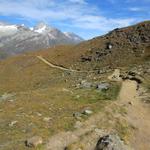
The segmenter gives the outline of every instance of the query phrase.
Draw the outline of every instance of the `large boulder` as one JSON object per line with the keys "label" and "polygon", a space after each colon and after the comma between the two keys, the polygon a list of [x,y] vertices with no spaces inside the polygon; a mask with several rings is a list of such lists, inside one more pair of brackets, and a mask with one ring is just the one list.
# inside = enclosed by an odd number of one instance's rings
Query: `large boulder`
{"label": "large boulder", "polygon": [[95,150],[132,150],[128,148],[124,143],[117,135],[111,134],[112,135],[107,135],[100,138],[96,146]]}
{"label": "large boulder", "polygon": [[109,83],[99,83],[101,84],[97,84],[96,88],[101,91],[103,91],[104,89],[104,91],[109,89],[110,85]]}

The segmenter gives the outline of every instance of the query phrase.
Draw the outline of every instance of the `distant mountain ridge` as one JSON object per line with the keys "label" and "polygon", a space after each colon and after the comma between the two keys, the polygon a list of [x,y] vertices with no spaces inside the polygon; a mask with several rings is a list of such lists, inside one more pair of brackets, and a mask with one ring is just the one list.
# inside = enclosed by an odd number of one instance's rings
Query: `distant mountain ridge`
{"label": "distant mountain ridge", "polygon": [[40,23],[34,27],[33,28],[29,28],[23,25],[13,25],[0,22],[0,59],[5,58],[9,56],[14,55],[25,52],[30,51],[32,51],[47,48],[57,45],[66,44],[77,44],[83,41],[83,38],[82,38],[77,35],[73,33],[64,33],[58,29],[50,26],[44,23]]}

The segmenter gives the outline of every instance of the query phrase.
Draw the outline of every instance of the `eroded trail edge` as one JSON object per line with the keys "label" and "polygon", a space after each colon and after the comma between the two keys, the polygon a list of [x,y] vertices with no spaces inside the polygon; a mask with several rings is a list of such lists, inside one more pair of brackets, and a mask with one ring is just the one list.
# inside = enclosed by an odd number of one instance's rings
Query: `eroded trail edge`
{"label": "eroded trail edge", "polygon": [[140,97],[137,88],[137,83],[136,81],[126,80],[122,83],[122,86],[119,97],[120,101],[120,103],[124,105],[126,107],[127,104],[132,104],[127,106],[127,113],[126,118],[129,123],[133,126],[135,127],[135,129],[133,137],[130,142],[131,142],[131,146],[136,150],[150,150],[150,111],[147,106],[147,105],[143,103],[140,99]]}

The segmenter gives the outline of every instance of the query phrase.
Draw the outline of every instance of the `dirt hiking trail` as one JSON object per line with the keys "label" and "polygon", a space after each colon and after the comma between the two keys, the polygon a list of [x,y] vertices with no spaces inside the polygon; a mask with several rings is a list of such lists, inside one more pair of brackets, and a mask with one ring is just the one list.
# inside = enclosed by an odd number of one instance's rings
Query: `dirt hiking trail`
{"label": "dirt hiking trail", "polygon": [[65,71],[73,72],[82,73],[86,73],[91,72],[89,73],[94,73],[97,71],[88,71],[82,70],[84,71],[75,70],[70,68],[66,68],[62,66],[54,64],[50,62],[41,56],[36,56],[38,59],[52,68],[53,68]]}
{"label": "dirt hiking trail", "polygon": [[[150,111],[146,105],[140,101],[140,98],[138,94],[137,85],[136,81],[127,80],[122,82],[122,87],[117,101],[105,108],[106,111],[109,111],[114,105],[114,104],[123,106],[127,109],[127,113],[125,117],[125,118],[129,123],[130,124],[136,128],[134,132],[130,142],[129,141],[129,146],[135,150],[150,150]],[[96,144],[100,136],[103,136],[110,133],[110,131],[103,130],[98,128],[97,127],[96,125],[103,120],[106,117],[105,110],[103,114],[102,112],[92,115],[89,119],[84,122],[82,127],[73,131],[71,131],[59,133],[51,137],[46,145],[46,149],[49,150],[63,150],[69,145],[74,144],[72,143],[77,143],[77,146],[82,143],[85,146],[84,149],[89,150],[94,150]],[[72,150],[78,150],[78,146],[77,148],[71,149]],[[82,138],[83,136],[82,141],[81,140],[81,136]]]}
{"label": "dirt hiking trail", "polygon": [[131,146],[136,150],[150,150],[150,109],[148,109],[147,105],[143,103],[140,99],[137,88],[137,84],[136,81],[127,80],[122,83],[122,86],[119,97],[120,99],[120,103],[125,104],[125,105],[130,103],[131,105],[130,104],[127,108],[127,114],[126,118],[128,122],[136,128],[135,133],[134,131],[133,139],[131,139]]}
{"label": "dirt hiking trail", "polygon": [[[106,131],[99,129],[96,126],[97,122],[99,122],[103,117],[100,113],[94,115],[84,122],[83,126],[81,128],[77,129],[74,131],[62,132],[55,135],[50,138],[46,146],[46,149],[49,150],[65,150],[65,146],[66,147],[76,142],[80,143],[81,138],[82,136],[86,138],[86,140],[87,141],[83,140],[84,144],[86,142],[86,150],[94,150],[95,147],[98,140],[100,136],[102,136],[106,134]],[[89,145],[87,144],[88,142],[89,144]],[[89,133],[89,138],[88,136]]]}

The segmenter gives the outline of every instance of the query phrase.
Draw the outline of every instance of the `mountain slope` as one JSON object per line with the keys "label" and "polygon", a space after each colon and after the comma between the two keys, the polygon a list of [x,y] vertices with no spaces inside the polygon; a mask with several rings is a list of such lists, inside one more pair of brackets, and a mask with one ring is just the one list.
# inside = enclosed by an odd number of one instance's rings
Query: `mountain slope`
{"label": "mountain slope", "polygon": [[0,49],[1,53],[5,53],[5,55],[0,56],[3,58],[4,56],[15,55],[19,53],[25,52],[33,50],[37,50],[50,47],[57,45],[64,44],[75,44],[79,43],[84,40],[83,39],[76,35],[71,35],[68,33],[71,36],[68,36],[64,33],[57,29],[49,26],[43,23],[38,24],[38,25],[33,28],[30,29],[26,27],[23,25],[19,26],[15,25],[10,25],[1,23],[0,26],[0,41],[1,41],[0,45]]}
{"label": "mountain slope", "polygon": [[148,59],[150,54],[150,21],[146,21],[129,27],[118,29],[116,29],[103,36],[97,37],[91,40],[82,43],[77,46],[76,49],[79,49],[85,52],[80,58],[79,61],[80,61],[85,64],[91,64],[90,68],[92,67],[95,69],[97,69],[104,66],[112,67],[123,66],[128,66],[131,62],[131,64],[136,63],[142,59]]}
{"label": "mountain slope", "polygon": [[[94,131],[84,133],[75,144],[75,149],[81,148],[84,150],[88,149],[82,145],[88,146],[87,140],[95,146],[98,139],[93,142],[93,138],[92,136],[97,130],[97,137],[100,137],[99,129],[104,129],[107,134],[111,132],[116,133],[124,140],[128,142],[128,138],[132,135],[132,131],[137,132],[137,127],[127,123],[124,119],[127,114],[127,111],[136,107],[136,102],[129,102],[127,98],[125,104],[117,106],[117,104],[121,102],[115,101],[120,88],[120,83],[112,82],[108,81],[108,77],[112,72],[114,67],[115,68],[121,67],[121,70],[130,71],[135,65],[136,71],[144,76],[146,85],[149,89],[150,74],[149,66],[150,62],[149,55],[150,50],[149,47],[149,26],[150,22],[145,22],[126,28],[118,29],[111,32],[104,36],[95,38],[77,45],[63,45],[34,52],[30,52],[13,57],[0,61],[0,122],[0,148],[5,150],[16,149],[26,150],[25,141],[29,138],[37,135],[43,138],[44,144],[54,134],[72,130],[77,127],[80,120],[82,124],[88,117],[88,115],[80,116],[82,112],[89,109],[96,113],[100,110],[100,113],[96,115],[98,117],[91,119],[95,122],[90,122]],[[78,70],[85,70],[88,72],[75,72],[61,70],[56,67],[49,66],[37,58],[37,56],[41,56],[54,65],[71,69]],[[95,88],[95,84],[98,85],[104,82],[109,83],[110,89],[103,91]],[[93,84],[90,88],[80,87],[81,83]],[[44,26],[40,31],[40,28],[32,29],[41,33],[46,31]],[[122,92],[128,94],[128,91],[132,92],[129,87],[128,90]],[[21,29],[30,32],[30,30],[21,27]],[[111,72],[107,72],[108,68],[112,68]],[[56,135],[56,142],[60,142],[59,141]],[[66,136],[62,139],[65,143]],[[103,67],[105,72],[101,73]],[[137,93],[137,87],[134,87]],[[98,126],[94,124],[97,121]],[[39,147],[40,150],[45,148]],[[136,51],[132,52],[136,47]],[[86,127],[90,127],[87,123]],[[94,73],[89,71],[89,70],[94,71]],[[69,142],[71,139],[69,135]],[[34,34],[40,34],[35,32]],[[81,127],[85,129],[84,126]]]}
{"label": "mountain slope", "polygon": [[[141,64],[146,61],[150,61],[150,28],[150,22],[144,22],[131,27],[115,30],[102,37],[98,37],[93,39],[74,46],[58,46],[44,50],[36,52],[29,53],[15,57],[10,58],[5,60],[1,62],[2,76],[7,76],[7,72],[7,71],[12,71],[12,69],[7,69],[13,66],[21,69],[21,75],[26,69],[30,66],[34,67],[35,66],[42,65],[44,66],[43,62],[37,59],[37,56],[41,56],[53,64],[67,68],[70,68],[76,70],[87,71],[91,70],[97,72],[104,69],[105,70],[113,69],[117,67],[127,67],[132,66],[135,64]],[[131,41],[137,36],[139,37],[136,39],[137,43]],[[110,48],[108,47],[111,42],[112,47]],[[23,70],[20,68],[27,66]],[[18,76],[18,72],[16,72],[16,76]],[[23,86],[19,83],[18,81],[19,86]],[[45,66],[46,68],[49,66]],[[12,74],[10,72],[8,74]],[[6,84],[3,85],[6,86]],[[20,74],[19,77],[20,79]]]}
{"label": "mountain slope", "polygon": [[103,36],[98,37],[91,39],[93,40],[85,41],[77,45],[68,47],[57,47],[49,49],[42,51],[41,51],[36,55],[41,55],[45,58],[56,64],[64,65],[69,67],[69,63],[73,68],[73,69],[80,70],[97,70],[97,71],[103,68],[103,67],[109,69],[123,66],[127,66],[139,63],[139,64],[142,62],[150,59],[150,21],[146,21],[129,27],[118,29],[116,29]]}

